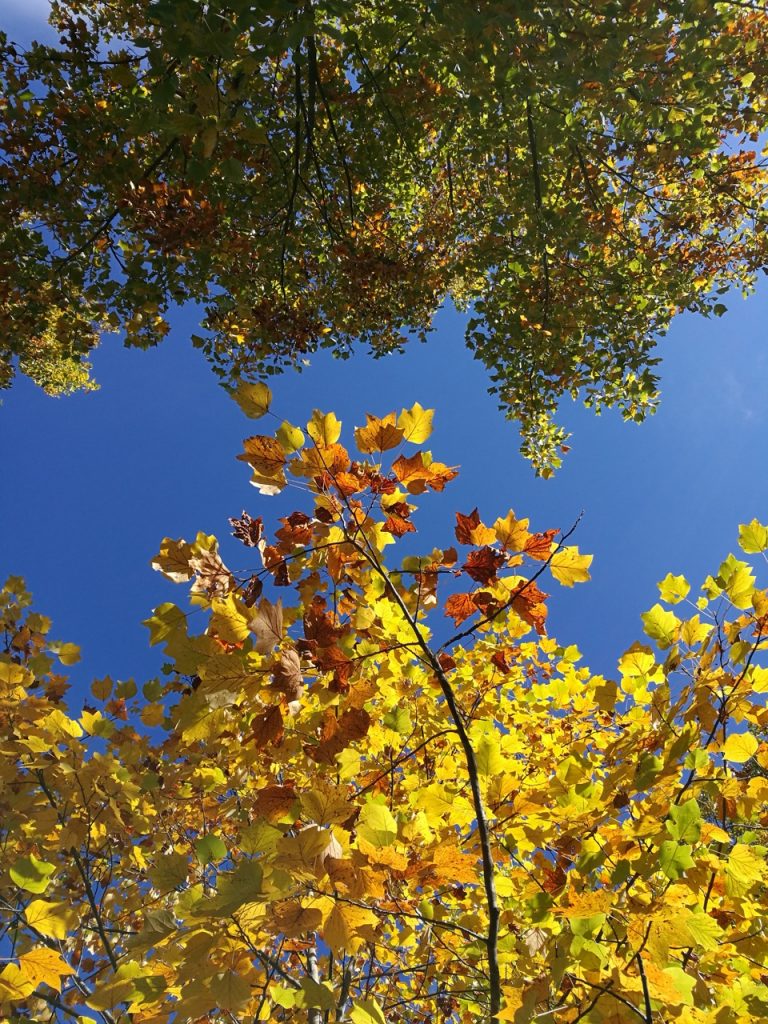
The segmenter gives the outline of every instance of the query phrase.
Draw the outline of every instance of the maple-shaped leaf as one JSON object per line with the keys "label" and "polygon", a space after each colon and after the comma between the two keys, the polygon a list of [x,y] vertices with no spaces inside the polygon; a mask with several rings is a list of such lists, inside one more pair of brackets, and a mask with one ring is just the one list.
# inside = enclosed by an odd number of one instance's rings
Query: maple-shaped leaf
{"label": "maple-shaped leaf", "polygon": [[486,546],[470,552],[462,568],[471,578],[482,584],[487,584],[495,578],[500,567],[504,564],[505,556],[500,552]]}
{"label": "maple-shaped leaf", "polygon": [[367,422],[365,427],[356,427],[354,432],[356,444],[360,452],[365,454],[380,453],[398,447],[404,439],[404,431],[396,424],[394,412],[380,418],[370,414],[366,415]]}
{"label": "maple-shaped leaf", "polygon": [[429,453],[417,452],[409,457],[402,455],[392,462],[392,472],[405,487],[408,492],[415,495],[424,493],[428,487],[437,492],[442,491],[446,484],[458,476],[457,470],[453,469],[442,463],[433,461]]}
{"label": "maple-shaped leaf", "polygon": [[751,554],[763,552],[768,549],[768,526],[761,524],[757,519],[753,519],[750,523],[739,527],[739,545],[745,553]]}
{"label": "maple-shaped leaf", "polygon": [[[524,553],[534,560],[545,561],[549,558],[552,550],[553,539],[559,531],[555,529],[551,529],[540,533],[535,533],[528,538],[525,543],[523,549]],[[589,561],[587,564],[593,559],[589,556]]]}
{"label": "maple-shaped leaf", "polygon": [[570,546],[562,548],[553,555],[550,562],[550,570],[554,578],[566,587],[571,587],[576,583],[588,581],[590,577],[588,569],[593,560],[593,555],[581,555],[577,546]]}
{"label": "maple-shaped leaf", "polygon": [[325,447],[335,444],[340,437],[342,424],[333,413],[324,413],[319,410],[315,409],[310,420],[307,424],[307,432],[310,437],[317,445]]}
{"label": "maple-shaped leaf", "polygon": [[264,749],[271,745],[279,746],[283,739],[284,733],[284,724],[281,710],[279,705],[275,705],[256,715],[251,722],[251,730],[253,741],[258,749]]}
{"label": "maple-shaped leaf", "polygon": [[230,518],[229,522],[233,529],[233,536],[242,542],[246,547],[252,547],[263,548],[264,541],[263,540],[264,530],[262,517],[252,517],[244,510],[239,518]]}
{"label": "maple-shaped leaf", "polygon": [[254,472],[252,482],[262,493],[271,494],[277,493],[286,485],[286,480],[284,470],[287,460],[284,448],[276,438],[270,436],[257,435],[244,439],[244,452],[237,456],[238,460],[243,461],[250,465]]}
{"label": "maple-shaped leaf", "polygon": [[163,573],[166,577],[174,582],[184,582],[192,577],[193,571],[190,565],[190,560],[193,555],[193,547],[185,541],[165,538],[161,544],[160,550],[151,563],[152,568]]}
{"label": "maple-shaped leaf", "polygon": [[322,912],[319,908],[311,906],[305,906],[297,900],[291,900],[272,905],[269,924],[271,931],[276,934],[282,934],[289,938],[298,937],[304,933],[316,930],[322,924]]}
{"label": "maple-shaped leaf", "polygon": [[260,653],[268,653],[283,640],[283,623],[282,602],[278,601],[274,606],[265,598],[260,601],[257,609],[248,622],[249,627],[256,637],[256,650]]}
{"label": "maple-shaped leaf", "polygon": [[23,978],[32,983],[35,988],[42,983],[52,988],[57,992],[61,991],[61,976],[72,976],[75,972],[57,950],[41,946],[21,954],[19,958],[19,967]]}
{"label": "maple-shaped leaf", "polygon": [[332,764],[337,754],[357,740],[361,739],[367,734],[371,721],[368,712],[361,708],[348,708],[338,718],[330,712],[325,713],[318,744],[304,746],[305,752],[315,761]]}
{"label": "maple-shaped leaf", "polygon": [[290,648],[280,652],[279,657],[273,668],[272,675],[273,685],[285,695],[288,701],[293,701],[300,698],[303,688],[303,675],[299,655],[295,649]]}
{"label": "maple-shaped leaf", "polygon": [[278,821],[291,811],[297,799],[296,789],[291,785],[269,785],[257,791],[254,801],[254,811],[258,816],[263,817],[270,821]]}
{"label": "maple-shaped leaf", "polygon": [[458,626],[478,610],[472,594],[468,593],[451,594],[447,599],[444,608],[445,615],[453,618],[455,625]]}
{"label": "maple-shaped leaf", "polygon": [[323,939],[337,955],[344,951],[353,954],[361,947],[376,940],[375,930],[378,920],[376,914],[366,908],[350,904],[336,903],[323,922],[322,931]]}
{"label": "maple-shaped leaf", "polygon": [[468,516],[457,512],[456,516],[457,524],[455,528],[455,534],[458,541],[463,544],[470,545],[481,545],[492,544],[496,539],[496,532],[481,523],[478,510],[476,507]]}
{"label": "maple-shaped leaf", "polygon": [[514,552],[522,552],[531,537],[528,530],[529,518],[517,519],[514,513],[511,509],[505,518],[498,518],[494,524],[494,531],[496,539],[506,550]]}
{"label": "maple-shaped leaf", "polygon": [[397,425],[403,432],[404,440],[414,444],[420,444],[427,440],[431,434],[434,410],[426,410],[417,402],[408,410],[403,409],[397,420]]}

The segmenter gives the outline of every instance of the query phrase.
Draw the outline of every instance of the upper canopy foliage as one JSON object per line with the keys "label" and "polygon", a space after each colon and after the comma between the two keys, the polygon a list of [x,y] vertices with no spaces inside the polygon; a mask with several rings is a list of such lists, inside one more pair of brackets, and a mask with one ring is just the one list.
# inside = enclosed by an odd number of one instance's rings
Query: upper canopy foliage
{"label": "upper canopy foliage", "polygon": [[761,4],[688,0],[506,2],[433,0],[211,0],[59,0],[51,17],[62,33],[58,46],[0,46],[0,224],[0,352],[7,381],[14,362],[49,391],[64,392],[87,382],[86,356],[103,330],[124,330],[129,344],[152,345],[164,337],[170,304],[191,300],[204,307],[201,345],[223,378],[268,374],[324,346],[343,356],[360,338],[379,354],[398,348],[411,333],[422,337],[445,298],[472,310],[467,341],[491,372],[494,390],[523,427],[526,454],[544,471],[556,464],[562,434],[549,423],[559,395],[571,393],[639,420],[656,400],[653,341],[681,308],[720,313],[717,295],[733,285],[748,287],[765,260],[765,161],[758,151],[766,104],[764,81],[768,20]]}

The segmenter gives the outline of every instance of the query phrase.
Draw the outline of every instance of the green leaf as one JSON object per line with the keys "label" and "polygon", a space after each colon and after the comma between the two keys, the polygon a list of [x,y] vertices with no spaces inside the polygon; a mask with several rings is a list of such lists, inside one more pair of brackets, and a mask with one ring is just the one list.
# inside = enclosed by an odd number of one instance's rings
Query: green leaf
{"label": "green leaf", "polygon": [[694,866],[694,862],[691,856],[691,848],[673,839],[662,843],[659,849],[659,867],[669,879],[675,880],[681,877],[686,871]]}
{"label": "green leaf", "polygon": [[701,810],[696,800],[692,799],[678,805],[671,805],[670,814],[671,819],[666,822],[667,831],[676,839],[685,843],[694,843],[699,840],[701,833]]}
{"label": "green leaf", "polygon": [[13,881],[21,888],[33,894],[41,894],[46,890],[56,869],[55,865],[40,860],[31,854],[17,860],[14,865],[10,868],[9,873]]}
{"label": "green leaf", "polygon": [[221,839],[213,833],[210,833],[197,839],[194,844],[197,857],[200,864],[204,866],[209,863],[219,862],[227,856],[227,848]]}

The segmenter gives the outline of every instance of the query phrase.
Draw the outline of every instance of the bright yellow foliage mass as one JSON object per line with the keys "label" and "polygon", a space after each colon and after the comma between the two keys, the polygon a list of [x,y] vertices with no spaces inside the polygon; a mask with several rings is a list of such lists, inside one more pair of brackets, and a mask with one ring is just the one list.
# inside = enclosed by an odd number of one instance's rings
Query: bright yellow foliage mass
{"label": "bright yellow foliage mass", "polygon": [[[432,412],[414,409],[376,418],[354,432],[362,453],[349,453],[335,417],[316,411],[304,430],[291,425],[246,440],[244,455],[260,488],[275,492],[295,483],[302,507],[281,519],[274,533],[246,513],[231,523],[252,559],[250,572],[229,571],[212,536],[163,541],[154,568],[191,589],[191,611],[164,603],[147,620],[152,643],[163,645],[167,671],[144,685],[97,679],[82,710],[69,700],[63,671],[78,651],[49,640],[50,621],[32,611],[22,580],[11,577],[2,590],[0,894],[3,928],[0,999],[5,1020],[150,1024],[350,1021],[356,1024],[505,1021],[562,1024],[740,1024],[768,1018],[768,871],[763,840],[768,822],[768,712],[765,705],[768,598],[747,562],[729,556],[696,596],[680,576],[661,582],[662,601],[644,616],[647,638],[623,654],[614,680],[590,673],[577,651],[546,634],[547,586],[585,581],[590,560],[557,531],[534,532],[512,513],[485,527],[477,511],[457,514],[455,537],[423,556],[384,553],[414,529],[415,495],[446,487],[456,472],[418,447],[428,437]],[[753,523],[741,532],[745,554],[754,553],[765,527]],[[253,414],[267,411],[271,396],[255,389],[245,397]]]}

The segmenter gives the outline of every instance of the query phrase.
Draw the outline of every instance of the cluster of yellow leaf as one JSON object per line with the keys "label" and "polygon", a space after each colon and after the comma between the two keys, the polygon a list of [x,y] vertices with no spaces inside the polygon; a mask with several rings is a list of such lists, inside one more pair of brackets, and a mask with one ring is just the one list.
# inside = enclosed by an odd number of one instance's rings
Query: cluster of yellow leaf
{"label": "cluster of yellow leaf", "polygon": [[[670,575],[660,584],[661,602],[643,617],[648,640],[622,655],[615,680],[590,673],[574,648],[545,635],[546,596],[537,585],[548,574],[567,586],[587,578],[588,561],[556,531],[533,532],[511,513],[486,527],[477,512],[457,515],[455,546],[385,565],[381,551],[411,530],[414,494],[400,468],[418,457],[426,486],[441,490],[455,472],[401,446],[426,440],[432,415],[417,406],[396,416],[372,417],[355,434],[360,458],[349,457],[336,417],[315,413],[304,431],[283,424],[271,439],[282,453],[280,487],[295,477],[314,503],[282,519],[272,539],[258,518],[233,519],[235,534],[257,558],[252,572],[240,576],[224,566],[214,537],[164,542],[154,565],[173,581],[190,583],[195,619],[173,604],[159,606],[146,624],[168,657],[167,674],[138,690],[133,682],[95,681],[90,705],[78,715],[64,704],[66,685],[56,666],[74,662],[77,649],[48,641],[49,620],[31,611],[21,580],[10,579],[0,596],[5,649],[0,656],[2,823],[0,898],[7,927],[0,1001],[9,1019],[99,1020],[107,1024],[349,1020],[356,1024],[509,1021],[741,1024],[768,1016],[768,875],[762,838],[768,825],[767,592],[757,586],[751,564],[730,555],[692,601],[688,581]],[[740,532],[745,555],[768,549],[768,529],[755,522]],[[266,414],[269,395],[253,391],[247,401]]]}

